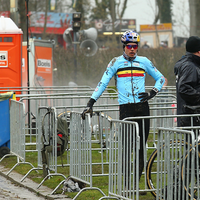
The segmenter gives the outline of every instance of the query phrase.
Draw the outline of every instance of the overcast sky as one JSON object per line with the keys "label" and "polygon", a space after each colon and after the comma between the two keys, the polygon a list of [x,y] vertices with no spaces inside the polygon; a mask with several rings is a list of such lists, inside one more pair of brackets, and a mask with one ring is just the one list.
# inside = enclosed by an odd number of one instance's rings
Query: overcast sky
{"label": "overcast sky", "polygon": [[[145,24],[153,24],[154,19],[157,12],[155,4],[155,0],[128,0],[127,3],[127,7],[123,18],[126,19],[136,19],[136,24],[137,30],[139,33],[140,29],[140,25]],[[185,37],[189,37],[189,5],[188,0],[172,0],[173,4],[172,9],[173,18],[172,16],[173,24],[173,26],[174,36]],[[95,5],[94,0],[90,0],[91,3]],[[70,3],[71,6],[71,1],[69,0],[65,0]],[[116,0],[114,1],[119,2],[120,0]],[[121,2],[125,1],[121,0]]]}
{"label": "overcast sky", "polygon": [[[144,24],[152,24],[154,20],[156,11],[155,4],[155,0],[139,0],[141,1],[135,0],[129,0],[127,4],[127,8],[124,17],[126,19],[136,19],[137,32],[141,30],[140,29],[139,25]],[[189,9],[188,0],[172,0],[173,4],[172,10],[173,14],[173,19],[174,23],[173,24],[174,36],[187,37],[189,36]]]}

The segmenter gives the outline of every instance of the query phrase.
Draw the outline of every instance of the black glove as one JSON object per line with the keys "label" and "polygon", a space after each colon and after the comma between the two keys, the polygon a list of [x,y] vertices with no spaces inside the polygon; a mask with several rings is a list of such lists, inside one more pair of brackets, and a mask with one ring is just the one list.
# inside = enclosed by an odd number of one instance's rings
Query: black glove
{"label": "black glove", "polygon": [[154,97],[158,92],[159,91],[155,88],[154,87],[151,91],[147,92],[143,92],[138,94],[140,96],[138,96],[141,100],[141,102],[145,102]]}
{"label": "black glove", "polygon": [[92,117],[93,111],[93,105],[96,101],[93,99],[91,97],[87,104],[87,106],[83,111],[81,115],[83,120],[85,119],[85,115],[86,113],[90,113],[91,118]]}

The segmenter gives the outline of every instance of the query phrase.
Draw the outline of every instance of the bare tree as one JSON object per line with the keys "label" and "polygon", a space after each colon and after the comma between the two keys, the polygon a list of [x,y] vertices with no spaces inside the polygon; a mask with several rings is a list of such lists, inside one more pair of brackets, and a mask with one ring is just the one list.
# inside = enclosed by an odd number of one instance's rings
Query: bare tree
{"label": "bare tree", "polygon": [[171,9],[172,1],[170,0],[156,0],[156,11],[154,21],[153,23],[155,26],[156,33],[157,43],[160,44],[160,41],[157,29],[157,26],[156,26],[159,20],[160,20],[160,23],[170,23],[172,22]]}
{"label": "bare tree", "polygon": [[10,9],[10,1],[6,0],[1,0],[0,7],[0,11],[9,11]]}
{"label": "bare tree", "polygon": [[47,14],[49,7],[49,2],[50,1],[46,0],[45,11],[45,16],[44,27],[42,37],[42,39],[45,39],[46,35],[47,21]]}
{"label": "bare tree", "polygon": [[26,15],[28,7],[27,6],[27,2],[24,1],[26,0],[18,0],[18,4],[19,20],[19,27],[22,29],[23,33],[23,41],[26,41],[27,39],[27,15]]}
{"label": "bare tree", "polygon": [[200,11],[199,13],[200,7],[200,1],[198,0],[189,0],[190,17],[190,35],[196,35],[200,36],[200,27],[199,23],[200,19]]}
{"label": "bare tree", "polygon": [[[44,30],[42,36],[43,39],[46,39],[47,35],[46,32],[47,18],[47,14],[49,11],[49,0],[42,1],[40,0],[18,0],[18,5],[19,21],[19,25],[18,23],[19,28],[21,28],[23,32],[23,40],[26,41],[27,39],[27,19],[29,22],[29,15],[27,17],[27,10],[29,14],[30,10],[31,11],[40,12],[45,12],[45,17]],[[61,11],[63,10],[62,6],[63,6],[62,0],[57,0],[57,10]],[[7,0],[6,0],[6,2],[10,2]],[[0,7],[1,9],[1,4]],[[9,6],[8,9],[9,11]]]}
{"label": "bare tree", "polygon": [[156,16],[155,17],[154,23],[156,24],[159,19],[160,21],[160,23],[170,23],[172,22],[171,11],[172,1],[170,0],[156,0],[156,3],[158,8],[158,12]]}
{"label": "bare tree", "polygon": [[[127,7],[127,0],[124,0],[122,3],[121,0],[116,3],[116,1],[110,0],[110,7],[109,5],[110,14],[113,24],[113,36],[115,32],[114,26],[114,22],[115,22],[117,18],[121,20],[119,21],[121,21],[124,15],[125,11]],[[121,11],[120,12],[120,7],[122,7]]]}
{"label": "bare tree", "polygon": [[[115,3],[115,1],[111,0],[110,1],[110,13],[112,21],[112,31],[113,35],[111,36],[115,36],[115,29],[114,25],[116,18]],[[115,38],[116,37],[112,37],[113,43]]]}
{"label": "bare tree", "polygon": [[173,15],[173,28],[176,33],[176,36],[188,37],[190,30],[189,26],[189,22],[190,12],[188,7],[189,3],[189,1],[181,0],[180,1],[176,3],[178,3],[179,8],[178,10],[176,5],[175,4]]}

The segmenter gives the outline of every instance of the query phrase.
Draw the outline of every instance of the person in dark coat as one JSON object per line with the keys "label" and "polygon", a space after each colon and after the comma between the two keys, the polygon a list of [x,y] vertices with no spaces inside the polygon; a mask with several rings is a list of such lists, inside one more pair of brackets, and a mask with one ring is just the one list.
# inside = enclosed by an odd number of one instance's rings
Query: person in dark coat
{"label": "person in dark coat", "polygon": [[[197,36],[192,36],[187,40],[186,45],[186,54],[176,63],[174,68],[174,72],[176,76],[176,80],[177,100],[177,114],[179,115],[188,114],[192,114],[192,111],[187,108],[187,105],[191,106],[195,106],[199,105],[200,107],[200,38]],[[177,123],[178,122],[177,126],[189,126],[191,121],[190,117],[180,117],[182,118],[178,118]],[[194,125],[198,125],[200,123],[196,120]]]}
{"label": "person in dark coat", "polygon": [[[192,110],[189,106],[200,106],[200,38],[197,36],[190,36],[186,43],[186,54],[176,63],[174,68],[174,72],[176,76],[177,108],[177,115],[192,114],[198,114],[198,110]],[[183,181],[179,182],[178,173],[177,176],[177,180],[176,187],[174,184],[174,191],[177,186],[176,191],[181,191],[177,195],[177,199],[181,199],[183,200],[187,199],[188,194],[187,177],[187,168],[186,166],[184,174],[185,179],[183,184]],[[177,122],[177,126],[180,127],[199,126],[200,122],[199,117],[193,117],[193,121],[191,121],[191,117],[185,117],[181,116],[183,117],[178,117]],[[199,167],[197,163],[191,163],[191,158],[187,161],[186,159],[185,165],[191,168],[191,164],[195,166],[195,171],[198,171]],[[183,188],[187,188],[187,191],[184,189],[184,193],[182,189]],[[186,136],[186,142],[188,139]],[[197,158],[194,159],[197,160]]]}

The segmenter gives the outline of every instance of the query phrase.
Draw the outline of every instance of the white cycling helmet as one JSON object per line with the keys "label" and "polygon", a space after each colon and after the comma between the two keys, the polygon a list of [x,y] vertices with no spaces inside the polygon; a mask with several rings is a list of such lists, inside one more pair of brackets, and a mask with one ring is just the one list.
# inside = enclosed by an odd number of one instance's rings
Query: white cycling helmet
{"label": "white cycling helmet", "polygon": [[130,30],[129,30],[125,32],[124,32],[122,36],[121,37],[121,42],[124,44],[131,43],[129,42],[138,43],[140,42],[140,37],[138,33],[134,31]]}

